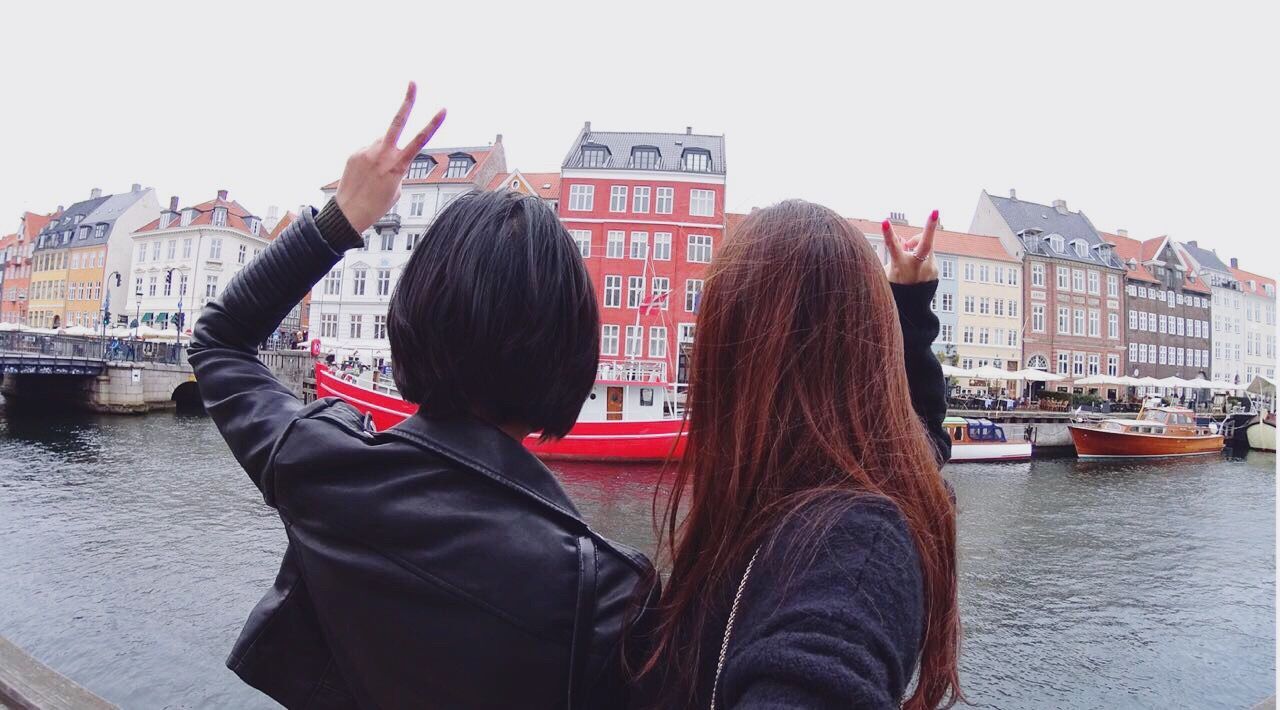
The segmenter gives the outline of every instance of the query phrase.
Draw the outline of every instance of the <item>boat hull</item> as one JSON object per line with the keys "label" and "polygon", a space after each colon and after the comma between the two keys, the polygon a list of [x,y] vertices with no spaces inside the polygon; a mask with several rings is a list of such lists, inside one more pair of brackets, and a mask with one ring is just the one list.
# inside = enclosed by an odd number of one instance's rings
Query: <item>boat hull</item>
{"label": "boat hull", "polygon": [[999,442],[991,443],[952,444],[950,463],[971,462],[989,462],[1030,460],[1032,456],[1032,446],[1030,442]]}
{"label": "boat hull", "polygon": [[1274,452],[1276,451],[1276,425],[1263,421],[1259,421],[1248,426],[1246,432],[1249,448],[1256,450]]}
{"label": "boat hull", "polygon": [[1083,458],[1151,458],[1193,456],[1221,453],[1224,443],[1221,435],[1156,435],[1109,431],[1090,426],[1068,425],[1078,457]]}
{"label": "boat hull", "polygon": [[[629,420],[594,422],[578,422],[564,439],[542,442],[535,434],[526,438],[524,445],[539,458],[550,460],[633,462],[675,460],[682,456],[687,435],[679,418],[641,421]],[[323,368],[316,368],[316,397],[337,397],[370,416],[377,430],[389,429],[417,412],[417,406],[393,396],[374,391],[345,380]]]}

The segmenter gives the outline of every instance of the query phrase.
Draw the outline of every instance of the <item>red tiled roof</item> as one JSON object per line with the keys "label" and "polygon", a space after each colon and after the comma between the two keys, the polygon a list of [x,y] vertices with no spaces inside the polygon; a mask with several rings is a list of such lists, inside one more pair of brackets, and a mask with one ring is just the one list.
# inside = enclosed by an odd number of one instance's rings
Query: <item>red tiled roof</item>
{"label": "red tiled roof", "polygon": [[[970,234],[939,229],[935,233],[934,252],[1017,263],[1019,261],[1008,253],[997,237]],[[881,222],[876,222],[848,217],[848,221],[868,236],[880,237],[882,233]],[[922,232],[924,227],[894,224],[894,233],[901,237],[909,238]]]}
{"label": "red tiled roof", "polygon": [[[1261,296],[1266,296],[1264,286],[1268,284],[1272,285],[1274,292],[1275,282],[1273,279],[1236,268],[1232,268],[1231,271],[1234,278],[1238,281],[1243,292]],[[1250,288],[1249,281],[1254,281],[1254,287]]]}
{"label": "red tiled roof", "polygon": [[542,172],[538,173],[520,173],[533,188],[536,194],[544,200],[559,200],[561,190],[561,174],[556,172]]}
{"label": "red tiled roof", "polygon": [[[451,184],[463,184],[472,183],[476,175],[481,173],[486,163],[495,150],[493,145],[482,147],[448,148],[437,151],[432,150],[424,153],[432,158],[435,164],[426,178],[404,179],[402,185]],[[444,177],[448,167],[450,154],[460,152],[465,153],[475,158],[475,163],[465,176],[460,178]],[[325,185],[320,189],[335,189],[340,181],[336,180]]]}
{"label": "red tiled roof", "polygon": [[1160,251],[1161,245],[1162,247],[1168,237],[1163,235],[1141,242],[1139,261],[1148,261],[1157,259]]}
{"label": "red tiled roof", "polygon": [[268,240],[273,241],[291,224],[298,219],[298,215],[290,211],[285,214],[267,236]]}
{"label": "red tiled roof", "polygon": [[505,185],[506,181],[515,173],[500,173],[495,175],[485,189],[488,191],[496,190]]}
{"label": "red tiled roof", "polygon": [[0,249],[4,249],[17,243],[17,232],[0,237]]}
{"label": "red tiled roof", "polygon": [[[227,211],[227,222],[225,227],[243,232],[247,234],[252,234],[245,220],[252,215],[248,210],[234,200],[225,200],[216,198],[192,207],[181,207],[177,210],[179,216],[174,218],[165,229],[177,228],[181,226],[190,227],[212,224],[213,212],[216,207],[225,207]],[[160,218],[157,218],[134,232],[136,234],[155,231],[160,231]],[[186,209],[194,209],[197,213],[193,220],[187,225],[181,225],[180,216]],[[259,236],[266,238],[265,230],[260,230]]]}
{"label": "red tiled roof", "polygon": [[1194,266],[1186,255],[1178,249],[1174,248],[1173,252],[1185,270],[1187,276],[1183,286],[1184,291],[1191,291],[1207,295],[1211,295],[1212,291],[1206,283],[1198,275]]}
{"label": "red tiled roof", "polygon": [[23,217],[26,227],[25,231],[28,238],[33,238],[53,220],[61,215],[61,211],[55,211],[45,215],[29,212],[25,212]]}
{"label": "red tiled roof", "polygon": [[[1151,273],[1142,262],[1149,259],[1143,257],[1144,248],[1146,243],[1124,236],[1103,232],[1098,232],[1105,241],[1114,245],[1116,254],[1125,264],[1127,278],[1153,283],[1161,283]],[[1155,242],[1157,247],[1164,237],[1157,237],[1147,242]],[[1128,262],[1131,258],[1137,262],[1136,267],[1131,268]]]}

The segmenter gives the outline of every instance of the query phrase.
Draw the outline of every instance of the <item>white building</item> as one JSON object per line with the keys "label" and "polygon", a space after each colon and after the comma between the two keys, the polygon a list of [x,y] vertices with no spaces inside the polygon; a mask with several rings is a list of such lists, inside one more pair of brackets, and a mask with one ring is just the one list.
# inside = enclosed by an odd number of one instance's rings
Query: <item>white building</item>
{"label": "white building", "polygon": [[[309,324],[310,338],[320,338],[322,350],[343,357],[353,355],[369,363],[389,357],[387,334],[387,313],[390,296],[414,247],[437,215],[455,198],[471,191],[487,189],[498,176],[507,174],[501,134],[492,145],[481,147],[426,149],[413,160],[401,187],[400,199],[390,212],[364,233],[365,247],[345,252],[343,258],[311,293]],[[336,193],[337,181],[322,187],[326,201]]]}
{"label": "white building", "polygon": [[1239,269],[1237,258],[1231,258],[1230,263],[1232,272],[1240,286],[1242,295],[1244,355],[1244,378],[1241,383],[1247,385],[1255,376],[1262,375],[1274,379],[1276,367],[1276,287],[1274,279]]}
{"label": "white building", "polygon": [[1248,385],[1245,375],[1244,296],[1239,282],[1229,266],[1222,261],[1214,251],[1201,248],[1195,240],[1182,243],[1176,243],[1176,247],[1212,290],[1211,318],[1213,322],[1211,367],[1213,380],[1229,384]]}
{"label": "white building", "polygon": [[268,232],[261,220],[235,201],[230,201],[226,190],[219,190],[216,199],[193,206],[179,208],[177,196],[172,197],[168,208],[160,216],[133,233],[133,249],[128,270],[126,314],[128,319],[161,330],[173,329],[176,315],[182,313],[183,333],[189,333],[205,304],[217,296],[234,275],[269,244]]}

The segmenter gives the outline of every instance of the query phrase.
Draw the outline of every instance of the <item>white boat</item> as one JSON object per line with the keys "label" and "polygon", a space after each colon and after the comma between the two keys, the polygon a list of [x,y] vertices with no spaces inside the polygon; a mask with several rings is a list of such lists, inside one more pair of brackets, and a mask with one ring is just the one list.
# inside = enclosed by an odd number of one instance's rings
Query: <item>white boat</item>
{"label": "white boat", "polygon": [[1032,444],[1028,441],[1008,441],[1001,426],[985,418],[976,419],[949,416],[944,419],[943,425],[952,439],[951,462],[1006,461],[1030,460],[1032,452]]}

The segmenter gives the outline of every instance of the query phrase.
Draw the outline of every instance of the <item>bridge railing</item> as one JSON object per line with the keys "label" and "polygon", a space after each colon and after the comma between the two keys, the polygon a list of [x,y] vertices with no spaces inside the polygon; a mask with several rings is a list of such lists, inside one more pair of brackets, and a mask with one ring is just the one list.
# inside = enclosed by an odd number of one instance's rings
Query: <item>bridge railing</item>
{"label": "bridge railing", "polygon": [[181,360],[181,349],[177,344],[133,339],[92,336],[77,336],[35,333],[20,331],[2,331],[0,335],[0,352],[29,354],[40,357],[132,362],[149,362],[169,364],[178,364]]}

